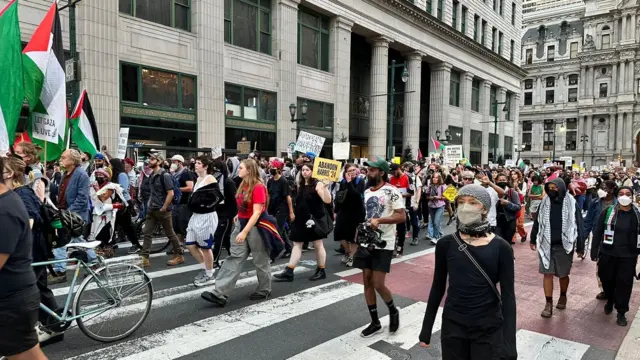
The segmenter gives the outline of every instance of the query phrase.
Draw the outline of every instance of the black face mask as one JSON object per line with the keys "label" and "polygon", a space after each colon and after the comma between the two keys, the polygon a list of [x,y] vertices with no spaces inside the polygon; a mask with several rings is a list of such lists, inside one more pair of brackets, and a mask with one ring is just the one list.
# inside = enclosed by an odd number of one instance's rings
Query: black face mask
{"label": "black face mask", "polygon": [[508,186],[508,183],[506,182],[501,182],[497,183],[498,186],[504,189],[504,188]]}
{"label": "black face mask", "polygon": [[277,172],[276,169],[270,169],[269,172],[272,176],[275,176]]}
{"label": "black face mask", "polygon": [[547,194],[550,198],[551,199],[556,199],[558,196],[559,195],[557,190],[549,190],[548,189]]}
{"label": "black face mask", "polygon": [[102,178],[96,178],[96,181],[99,185],[103,185],[106,181],[106,179]]}
{"label": "black face mask", "polygon": [[410,173],[414,173],[414,168],[409,168],[408,171]]}

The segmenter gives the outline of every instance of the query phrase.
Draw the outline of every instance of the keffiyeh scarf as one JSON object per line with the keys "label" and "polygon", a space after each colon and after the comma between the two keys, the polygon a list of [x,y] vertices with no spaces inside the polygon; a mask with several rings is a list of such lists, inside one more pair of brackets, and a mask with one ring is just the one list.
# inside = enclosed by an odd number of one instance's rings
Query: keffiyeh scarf
{"label": "keffiyeh scarf", "polygon": [[[537,246],[537,250],[541,257],[545,269],[549,269],[551,248],[551,237],[550,214],[551,200],[547,195],[542,201],[538,209],[539,227]],[[573,251],[575,242],[578,236],[577,224],[575,216],[576,203],[573,197],[569,195],[565,195],[562,206],[562,239],[563,247],[567,254]]]}

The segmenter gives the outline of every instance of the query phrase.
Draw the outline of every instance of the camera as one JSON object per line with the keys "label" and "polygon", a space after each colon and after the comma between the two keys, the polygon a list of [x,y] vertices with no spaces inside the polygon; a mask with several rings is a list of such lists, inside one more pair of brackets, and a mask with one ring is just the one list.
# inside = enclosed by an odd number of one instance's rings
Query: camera
{"label": "camera", "polygon": [[371,226],[371,222],[364,222],[359,224],[357,228],[356,243],[364,247],[371,248],[380,248],[384,249],[388,243],[381,239],[383,232],[380,230],[374,230]]}

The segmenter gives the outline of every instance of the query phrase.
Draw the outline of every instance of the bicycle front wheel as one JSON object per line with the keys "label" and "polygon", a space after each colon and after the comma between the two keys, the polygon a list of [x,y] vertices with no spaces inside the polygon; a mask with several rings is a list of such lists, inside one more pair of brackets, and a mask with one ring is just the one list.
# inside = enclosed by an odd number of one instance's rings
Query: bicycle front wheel
{"label": "bicycle front wheel", "polygon": [[151,281],[147,274],[138,266],[124,263],[112,265],[98,269],[96,275],[87,277],[81,284],[74,299],[74,316],[87,314],[76,319],[78,326],[85,335],[94,340],[107,343],[124,339],[136,331],[145,321],[150,311],[153,297],[153,289]]}

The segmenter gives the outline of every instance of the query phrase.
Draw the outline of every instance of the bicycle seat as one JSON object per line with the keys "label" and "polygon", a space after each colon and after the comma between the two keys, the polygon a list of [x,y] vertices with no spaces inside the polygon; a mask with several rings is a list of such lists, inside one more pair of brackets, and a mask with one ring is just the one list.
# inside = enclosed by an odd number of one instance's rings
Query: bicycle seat
{"label": "bicycle seat", "polygon": [[94,249],[100,245],[102,241],[94,241],[90,242],[69,243],[63,247],[66,249],[74,248],[81,249],[85,250]]}

